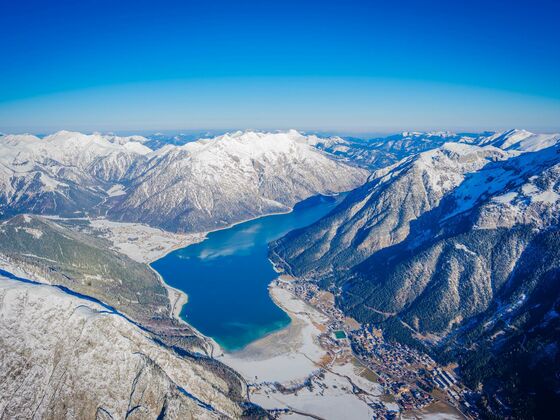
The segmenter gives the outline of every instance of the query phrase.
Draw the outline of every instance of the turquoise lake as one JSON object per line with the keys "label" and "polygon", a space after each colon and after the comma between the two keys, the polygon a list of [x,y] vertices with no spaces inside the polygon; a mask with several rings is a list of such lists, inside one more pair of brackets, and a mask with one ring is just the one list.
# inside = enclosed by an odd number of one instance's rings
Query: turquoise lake
{"label": "turquoise lake", "polygon": [[297,204],[291,213],[267,216],[237,225],[230,228],[210,233],[205,241],[175,251],[151,264],[159,272],[168,284],[187,293],[189,299],[180,316],[205,335],[214,338],[225,350],[232,351],[239,350],[248,344],[272,332],[287,326],[290,322],[288,315],[273,302],[268,293],[268,284],[278,276],[268,258],[268,243],[281,237],[292,230],[309,225],[328,213],[340,200],[342,196],[334,197],[316,196]]}

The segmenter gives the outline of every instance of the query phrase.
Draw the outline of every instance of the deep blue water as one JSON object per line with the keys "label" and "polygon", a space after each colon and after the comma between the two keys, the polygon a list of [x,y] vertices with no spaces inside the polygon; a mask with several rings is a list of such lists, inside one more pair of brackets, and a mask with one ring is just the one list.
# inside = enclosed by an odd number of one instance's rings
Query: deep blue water
{"label": "deep blue water", "polygon": [[326,214],[339,202],[341,198],[317,196],[298,204],[291,213],[267,216],[237,225],[227,229],[210,233],[205,241],[173,252],[152,264],[153,268],[159,272],[168,284],[187,293],[189,297],[188,302],[183,308],[181,315],[185,320],[204,334],[213,338],[225,349],[231,351],[241,349],[251,342],[288,325],[290,320],[286,313],[273,303],[269,295],[267,286],[277,275],[268,259],[268,243],[284,235],[291,230],[309,225]]}

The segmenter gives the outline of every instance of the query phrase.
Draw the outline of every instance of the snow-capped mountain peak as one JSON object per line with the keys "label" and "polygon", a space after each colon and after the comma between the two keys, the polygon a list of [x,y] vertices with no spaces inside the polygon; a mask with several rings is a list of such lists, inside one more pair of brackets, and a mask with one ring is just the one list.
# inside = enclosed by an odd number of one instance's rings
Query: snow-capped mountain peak
{"label": "snow-capped mountain peak", "polygon": [[299,200],[318,193],[328,194],[347,190],[362,183],[368,175],[367,171],[341,163],[309,144],[307,137],[294,130],[272,133],[252,131],[228,133],[213,138],[203,139],[180,146],[167,146],[149,155],[147,164],[138,166],[133,175],[134,181],[129,188],[129,193],[111,213],[117,217],[148,222],[165,217],[164,226],[173,229],[207,229],[231,223],[236,218],[248,218],[268,212],[286,211]]}
{"label": "snow-capped mountain peak", "polygon": [[297,202],[312,195],[336,193],[354,188],[364,181],[369,172],[343,163],[310,145],[306,136],[294,130],[280,132],[240,131],[178,145],[168,145],[153,151],[145,145],[146,138],[60,131],[41,139],[34,136],[8,136],[0,138],[0,195],[0,211],[32,208],[39,212],[87,211],[92,208],[102,212],[101,207],[116,219],[140,220],[170,229],[193,230],[213,228],[271,212],[287,211]]}
{"label": "snow-capped mountain peak", "polygon": [[560,134],[537,134],[524,130],[516,129],[509,130],[497,133],[482,139],[479,143],[481,145],[491,145],[506,150],[517,150],[525,152],[533,152],[555,145],[560,139]]}

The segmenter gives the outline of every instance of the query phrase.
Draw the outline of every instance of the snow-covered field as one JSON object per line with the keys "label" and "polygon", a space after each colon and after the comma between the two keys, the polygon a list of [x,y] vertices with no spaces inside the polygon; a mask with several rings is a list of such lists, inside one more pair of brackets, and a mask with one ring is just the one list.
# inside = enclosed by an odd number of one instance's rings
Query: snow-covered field
{"label": "snow-covered field", "polygon": [[[94,219],[89,222],[101,235],[112,242],[115,249],[120,252],[137,261],[149,264],[176,249],[181,248],[203,241],[207,237],[205,233],[182,234],[169,232],[142,224],[110,221],[106,219]],[[167,285],[161,276],[154,270],[168,291],[172,315],[181,321],[180,314],[183,305],[188,302],[188,297],[184,292]]]}
{"label": "snow-covered field", "polygon": [[[268,409],[285,409],[330,419],[371,419],[373,412],[366,402],[378,402],[382,390],[380,386],[359,375],[360,368],[354,363],[345,359],[339,363],[335,361],[327,370],[321,370],[320,362],[328,353],[320,345],[317,338],[321,333],[319,326],[327,323],[327,317],[286,290],[272,284],[269,289],[274,301],[288,313],[292,320],[288,327],[251,344],[241,351],[223,354],[218,359],[241,373],[252,386],[250,396],[252,401]],[[293,392],[280,393],[275,384],[279,383],[286,388],[293,388],[303,383],[308,377],[312,387],[305,387]],[[352,392],[353,387],[350,380],[368,393],[359,397]],[[289,419],[300,417],[294,414],[288,414]]]}
{"label": "snow-covered field", "polygon": [[[277,391],[271,386],[264,386],[250,396],[252,401],[266,408],[272,409],[281,408],[289,408],[295,412],[305,413],[304,417],[294,414],[286,414],[281,417],[289,419],[300,418],[308,418],[308,414],[326,419],[372,419],[373,412],[367,404],[352,393],[352,387],[346,379],[326,371],[323,378],[312,379],[313,389],[304,388],[294,393],[284,394]],[[378,401],[376,397],[371,397],[372,402]]]}
{"label": "snow-covered field", "polygon": [[320,346],[316,339],[320,332],[316,325],[326,322],[326,317],[282,288],[271,286],[269,290],[274,301],[290,315],[292,321],[288,327],[251,344],[241,351],[230,353],[224,353],[220,360],[236,369],[252,382],[257,376],[259,382],[270,381],[278,381],[284,383],[302,380],[318,369],[317,364],[326,353]]}
{"label": "snow-covered field", "polygon": [[148,263],[157,260],[173,250],[187,246],[204,240],[206,234],[202,233],[184,234],[174,233],[151,227],[144,224],[135,223],[116,222],[101,218],[90,220],[91,226],[101,233],[101,235],[113,243],[114,248],[120,252],[139,262]]}

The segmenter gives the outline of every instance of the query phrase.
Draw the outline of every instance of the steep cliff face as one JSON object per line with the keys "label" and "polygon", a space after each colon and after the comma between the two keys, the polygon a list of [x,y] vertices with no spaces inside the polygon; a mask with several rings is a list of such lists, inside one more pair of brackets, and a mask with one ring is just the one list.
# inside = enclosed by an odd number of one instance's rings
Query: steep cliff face
{"label": "steep cliff face", "polygon": [[0,416],[7,418],[86,418],[115,419],[134,418],[143,419],[166,418],[170,419],[229,418],[240,417],[242,410],[239,405],[228,397],[228,385],[219,377],[192,360],[185,359],[157,343],[146,333],[120,316],[93,302],[69,295],[51,286],[27,284],[0,276],[0,363],[4,380],[0,382]]}

